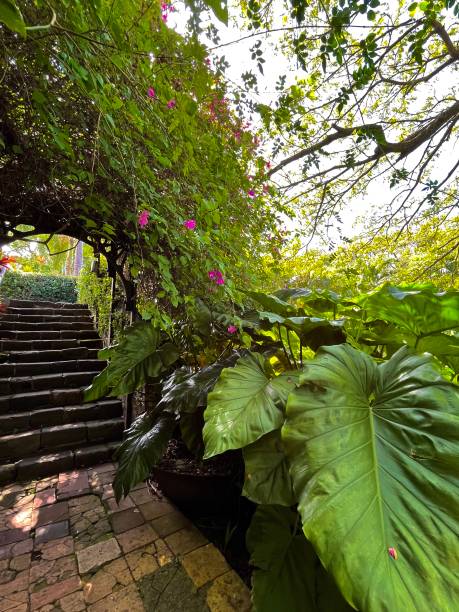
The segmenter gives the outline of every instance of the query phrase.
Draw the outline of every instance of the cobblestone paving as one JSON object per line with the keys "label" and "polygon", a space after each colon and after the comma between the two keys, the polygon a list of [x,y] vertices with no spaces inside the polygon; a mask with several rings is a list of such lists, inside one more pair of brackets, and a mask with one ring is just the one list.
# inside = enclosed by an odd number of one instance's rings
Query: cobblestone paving
{"label": "cobblestone paving", "polygon": [[58,611],[69,612],[150,612],[249,612],[250,598],[248,590],[217,549],[167,500],[152,495],[146,485],[139,485],[118,506],[111,485],[115,467],[112,463],[93,468],[64,473],[37,481],[9,485],[0,489],[0,612]]}

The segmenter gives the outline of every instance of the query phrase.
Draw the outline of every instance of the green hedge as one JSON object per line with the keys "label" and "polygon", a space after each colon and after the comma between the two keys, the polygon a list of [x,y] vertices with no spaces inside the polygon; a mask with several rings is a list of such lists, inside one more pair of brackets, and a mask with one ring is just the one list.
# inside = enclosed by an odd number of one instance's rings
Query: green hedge
{"label": "green hedge", "polygon": [[56,276],[28,273],[23,273],[8,271],[4,276],[0,284],[0,297],[17,299],[70,302],[73,303],[77,302],[76,277],[62,276]]}

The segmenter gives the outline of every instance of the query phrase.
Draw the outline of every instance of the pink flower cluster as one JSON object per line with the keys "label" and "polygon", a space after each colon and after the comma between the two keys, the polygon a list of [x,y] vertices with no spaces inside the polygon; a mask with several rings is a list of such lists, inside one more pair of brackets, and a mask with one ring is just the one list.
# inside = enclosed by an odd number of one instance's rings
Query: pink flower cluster
{"label": "pink flower cluster", "polygon": [[161,16],[163,23],[167,23],[168,18],[169,14],[175,11],[175,9],[170,3],[166,2],[162,2],[161,5]]}
{"label": "pink flower cluster", "polygon": [[176,107],[176,103],[175,99],[172,99],[167,102],[167,107],[168,109],[172,109]]}
{"label": "pink flower cluster", "polygon": [[197,224],[195,219],[187,219],[183,224],[186,229],[192,230],[196,229]]}
{"label": "pink flower cluster", "polygon": [[225,281],[224,280],[222,273],[217,269],[213,269],[208,272],[208,276],[211,281],[213,281],[218,285],[223,285]]}
{"label": "pink flower cluster", "polygon": [[228,333],[233,334],[237,332],[237,327],[233,325],[229,325],[227,329]]}
{"label": "pink flower cluster", "polygon": [[155,99],[156,97],[156,93],[154,88],[153,87],[149,87],[147,91],[148,97],[152,99]]}
{"label": "pink flower cluster", "polygon": [[222,115],[226,115],[228,111],[228,101],[225,97],[219,98],[215,96],[210,103],[209,106],[210,117],[212,121],[217,121]]}
{"label": "pink flower cluster", "polygon": [[146,210],[144,210],[139,214],[138,219],[138,223],[141,228],[143,228],[147,225],[149,220],[150,212]]}

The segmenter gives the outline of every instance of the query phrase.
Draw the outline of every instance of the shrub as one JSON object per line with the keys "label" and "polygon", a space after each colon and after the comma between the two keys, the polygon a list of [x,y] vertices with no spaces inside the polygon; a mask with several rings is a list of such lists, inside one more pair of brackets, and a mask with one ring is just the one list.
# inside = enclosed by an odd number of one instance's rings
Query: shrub
{"label": "shrub", "polygon": [[[80,302],[88,305],[95,319],[98,331],[101,337],[106,340],[108,335],[109,327],[111,296],[111,279],[107,276],[103,276],[99,277],[94,273],[90,271],[90,263],[86,262],[77,280],[78,298]],[[105,270],[105,265],[102,264],[102,269]]]}
{"label": "shrub", "polygon": [[58,301],[75,303],[77,300],[76,281],[76,277],[62,276],[56,276],[8,271],[4,276],[0,286],[0,297],[6,298],[49,301]]}

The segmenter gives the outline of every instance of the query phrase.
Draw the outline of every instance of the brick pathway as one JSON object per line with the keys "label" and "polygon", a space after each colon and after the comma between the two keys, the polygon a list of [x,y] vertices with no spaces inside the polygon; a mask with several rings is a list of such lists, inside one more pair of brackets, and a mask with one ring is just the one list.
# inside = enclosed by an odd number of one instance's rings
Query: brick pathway
{"label": "brick pathway", "polygon": [[0,612],[8,611],[75,612],[86,610],[90,612],[177,612],[248,612],[250,608],[249,592],[238,576],[227,564],[220,552],[179,512],[167,500],[152,496],[146,485],[139,485],[117,506],[111,484],[114,472],[114,464],[105,464],[95,468],[63,473],[41,480],[5,486],[0,491]]}

